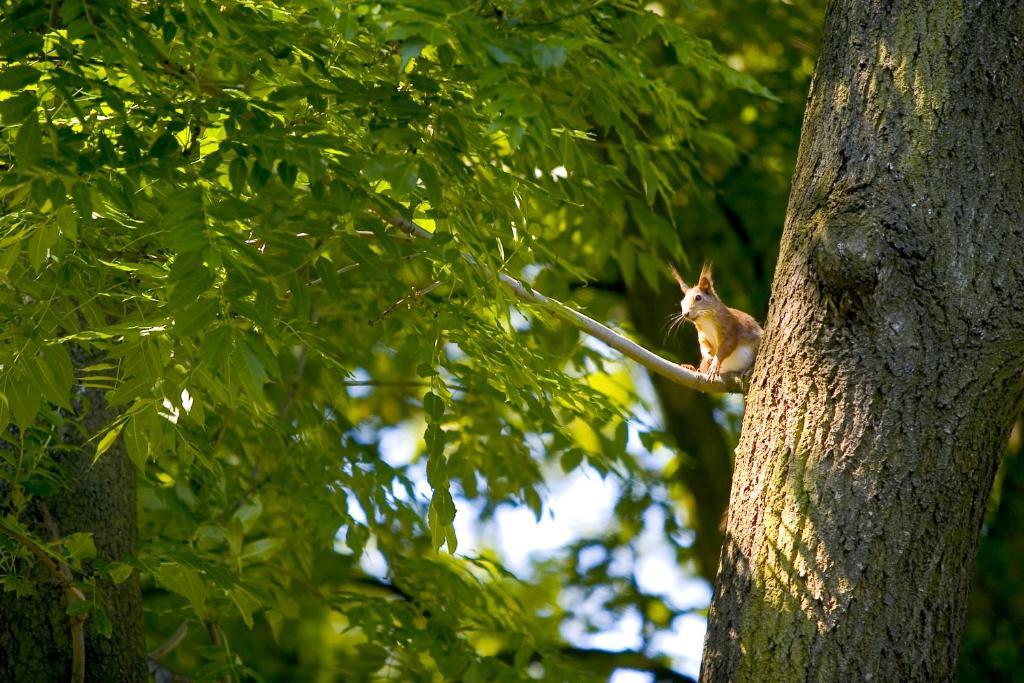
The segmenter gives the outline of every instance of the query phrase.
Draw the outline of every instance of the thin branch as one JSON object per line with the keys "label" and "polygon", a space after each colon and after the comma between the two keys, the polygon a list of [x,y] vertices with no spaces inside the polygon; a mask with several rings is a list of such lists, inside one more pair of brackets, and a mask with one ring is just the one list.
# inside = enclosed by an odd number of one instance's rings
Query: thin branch
{"label": "thin branch", "polygon": [[672,669],[661,662],[641,652],[628,650],[618,651],[613,651],[589,648],[565,647],[558,652],[565,657],[593,664],[602,669],[610,672],[620,669],[629,669],[648,672],[654,675],[654,680],[659,682],[680,683],[696,683],[694,679]]}
{"label": "thin branch", "polygon": [[[71,683],[84,683],[85,677],[85,646],[84,625],[86,618],[85,614],[69,615],[72,646],[72,666]],[[58,566],[60,573],[63,576],[67,603],[70,612],[71,607],[86,600],[84,595],[78,588],[73,585],[73,574],[66,563],[60,562]],[[41,506],[44,519],[55,541],[59,541],[60,533],[48,509],[45,504]]]}
{"label": "thin branch", "polygon": [[152,675],[153,683],[191,683],[192,679],[190,677],[176,673],[168,669],[155,659],[150,658],[147,660],[148,670]]}
{"label": "thin branch", "polygon": [[[207,629],[212,645],[217,648],[227,648],[222,629],[220,627],[216,622],[209,622],[207,625]],[[231,683],[231,677],[229,674],[225,674],[220,680],[221,683]]]}
{"label": "thin branch", "polygon": [[188,622],[184,620],[170,637],[147,655],[147,665],[155,683],[190,683],[191,678],[174,672],[161,665],[160,660],[176,648],[188,634]]}
{"label": "thin branch", "polygon": [[[687,388],[706,393],[746,393],[746,383],[743,379],[735,376],[712,381],[692,367],[676,364],[652,352],[606,326],[556,300],[544,295],[518,280],[504,273],[498,273],[499,279],[523,300],[540,304],[581,331],[603,342],[651,371]],[[433,235],[414,222],[401,216],[379,212],[378,216],[392,225],[409,234],[422,239],[432,239]],[[476,260],[463,252],[462,258],[476,266]]]}
{"label": "thin branch", "polygon": [[37,557],[54,579],[55,579],[66,589],[73,587],[60,570],[55,562],[44,549],[32,539],[10,528],[0,520],[0,533],[2,533],[21,545]]}
{"label": "thin branch", "polygon": [[188,634],[188,625],[187,621],[183,621],[172,635],[162,644],[148,654],[148,657],[153,660],[160,660],[176,648]]}
{"label": "thin branch", "polygon": [[392,313],[400,306],[405,303],[418,300],[438,287],[441,283],[436,281],[423,288],[412,292],[408,295],[401,298],[397,301],[389,306],[374,319],[370,321],[371,325],[381,321]]}
{"label": "thin branch", "polygon": [[[341,386],[362,387],[390,387],[407,388],[423,387],[428,388],[432,386],[431,381],[403,380],[345,380],[340,382]],[[445,383],[445,387],[450,390],[468,392],[469,388],[462,385],[450,383]]]}

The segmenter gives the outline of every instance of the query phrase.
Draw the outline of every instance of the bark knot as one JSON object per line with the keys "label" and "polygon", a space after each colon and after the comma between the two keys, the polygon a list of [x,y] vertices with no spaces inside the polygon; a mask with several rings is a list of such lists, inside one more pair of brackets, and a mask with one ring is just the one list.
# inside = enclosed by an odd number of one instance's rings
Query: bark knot
{"label": "bark knot", "polygon": [[811,263],[821,285],[834,292],[859,291],[872,288],[876,281],[883,249],[880,237],[881,224],[861,202],[831,199],[828,207],[816,214],[813,219],[811,250]]}

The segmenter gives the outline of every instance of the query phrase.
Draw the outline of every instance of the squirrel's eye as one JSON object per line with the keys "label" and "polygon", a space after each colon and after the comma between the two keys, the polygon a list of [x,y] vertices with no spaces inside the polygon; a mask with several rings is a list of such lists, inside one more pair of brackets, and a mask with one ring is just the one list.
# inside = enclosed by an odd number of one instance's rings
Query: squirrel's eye
{"label": "squirrel's eye", "polygon": [[698,294],[698,295],[695,296],[694,299],[696,302],[700,302],[702,300],[702,296]]}

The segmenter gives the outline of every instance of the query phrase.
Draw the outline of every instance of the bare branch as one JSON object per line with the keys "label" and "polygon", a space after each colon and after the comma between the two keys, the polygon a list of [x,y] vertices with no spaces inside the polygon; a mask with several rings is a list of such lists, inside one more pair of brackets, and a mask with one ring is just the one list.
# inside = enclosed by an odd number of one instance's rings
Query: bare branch
{"label": "bare branch", "polygon": [[648,672],[654,675],[654,681],[672,683],[696,683],[693,678],[672,669],[660,661],[641,652],[628,650],[614,651],[586,648],[567,647],[560,650],[560,654],[566,657],[589,664],[600,670],[609,674],[618,669],[629,669]]}
{"label": "bare branch", "polygon": [[[72,652],[72,670],[71,679],[72,683],[84,683],[85,677],[85,651],[84,624],[86,617],[83,613],[69,616],[71,630]],[[67,603],[69,609],[76,604],[85,601],[85,596],[73,583],[74,577],[66,563],[61,562],[57,565],[58,573],[62,576]],[[48,509],[44,503],[41,507],[45,523],[48,527],[55,541],[59,541],[60,533]]]}
{"label": "bare branch", "polygon": [[183,621],[171,636],[165,642],[149,653],[148,657],[153,660],[160,660],[176,648],[188,634],[188,625],[187,621]]}
{"label": "bare branch", "polygon": [[[692,367],[676,364],[652,352],[606,326],[559,301],[543,295],[522,282],[504,273],[498,273],[499,279],[523,300],[542,305],[560,318],[568,322],[581,331],[600,340],[651,371],[687,388],[706,393],[746,393],[746,382],[740,377],[730,377],[711,381]],[[409,234],[422,239],[432,239],[432,234],[411,220],[392,214],[377,212],[380,217],[392,225]],[[477,261],[467,254],[461,254],[464,259],[475,265]]]}

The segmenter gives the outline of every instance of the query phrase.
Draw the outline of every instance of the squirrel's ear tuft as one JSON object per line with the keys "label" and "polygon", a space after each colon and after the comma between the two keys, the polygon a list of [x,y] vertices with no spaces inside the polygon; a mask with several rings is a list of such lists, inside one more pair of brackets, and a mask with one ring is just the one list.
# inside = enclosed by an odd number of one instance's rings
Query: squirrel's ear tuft
{"label": "squirrel's ear tuft", "polygon": [[676,269],[672,264],[669,264],[669,267],[674,278],[680,286],[681,291],[685,294],[689,287],[685,282]]}
{"label": "squirrel's ear tuft", "polygon": [[705,291],[712,292],[714,291],[714,287],[711,268],[711,264],[706,262],[703,266],[700,275],[697,287]]}

